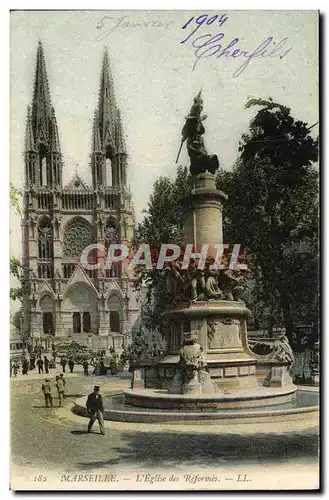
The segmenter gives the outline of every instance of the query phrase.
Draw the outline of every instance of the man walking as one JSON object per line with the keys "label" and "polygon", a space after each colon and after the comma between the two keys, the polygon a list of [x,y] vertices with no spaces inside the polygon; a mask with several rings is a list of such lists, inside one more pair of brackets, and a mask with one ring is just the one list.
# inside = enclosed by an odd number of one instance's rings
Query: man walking
{"label": "man walking", "polygon": [[62,367],[63,371],[63,373],[65,373],[65,369],[67,361],[66,362],[66,358],[61,358],[60,363]]}
{"label": "man walking", "polygon": [[44,365],[46,374],[50,373],[49,372],[49,361],[47,357],[48,356],[44,356]]}
{"label": "man walking", "polygon": [[88,372],[89,365],[88,360],[85,359],[83,362],[83,365],[84,375],[87,376],[89,375]]}
{"label": "man walking", "polygon": [[44,372],[43,367],[44,362],[43,361],[41,357],[41,356],[40,354],[37,360],[38,372],[40,374]]}
{"label": "man walking", "polygon": [[99,393],[99,386],[94,386],[94,391],[88,396],[86,404],[88,414],[90,415],[90,420],[88,426],[88,433],[90,433],[94,422],[97,418],[99,424],[101,435],[105,435],[104,425],[103,420],[103,415],[104,409],[103,404],[102,397]]}
{"label": "man walking", "polygon": [[74,361],[72,357],[71,357],[68,362],[68,365],[71,373],[73,373],[74,365]]}
{"label": "man walking", "polygon": [[56,386],[58,393],[59,407],[61,407],[63,406],[64,394],[64,383],[63,378],[57,375],[56,378]]}
{"label": "man walking", "polygon": [[63,372],[62,374],[61,372],[59,376],[63,383],[63,397],[65,400],[65,391],[66,381],[64,377]]}
{"label": "man walking", "polygon": [[24,374],[26,375],[28,374],[28,370],[29,364],[26,358],[24,358],[22,362],[22,372],[23,376]]}
{"label": "man walking", "polygon": [[46,408],[53,407],[53,401],[51,393],[51,388],[50,381],[47,377],[42,385],[42,390],[44,394]]}

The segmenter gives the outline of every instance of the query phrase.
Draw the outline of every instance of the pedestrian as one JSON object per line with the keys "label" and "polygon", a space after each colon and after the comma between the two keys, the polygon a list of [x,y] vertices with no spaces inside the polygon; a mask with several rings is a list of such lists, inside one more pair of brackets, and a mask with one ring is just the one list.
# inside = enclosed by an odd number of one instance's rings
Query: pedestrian
{"label": "pedestrian", "polygon": [[65,400],[65,391],[66,381],[62,372],[60,375],[60,377],[63,382],[64,391],[64,395],[63,396]]}
{"label": "pedestrian", "polygon": [[39,355],[37,360],[38,372],[39,374],[44,373],[44,371],[43,367],[44,363],[41,357],[41,355]]}
{"label": "pedestrian", "polygon": [[15,361],[13,367],[14,376],[17,377],[18,372],[19,368],[19,365],[17,361]]}
{"label": "pedestrian", "polygon": [[44,383],[42,385],[42,390],[44,394],[45,401],[45,405],[47,408],[52,407],[53,407],[53,401],[51,393],[51,388],[50,379],[48,378],[46,378]]}
{"label": "pedestrian", "polygon": [[44,365],[46,374],[50,373],[49,372],[49,361],[47,357],[48,356],[44,356]]}
{"label": "pedestrian", "polygon": [[63,373],[65,373],[65,369],[66,365],[67,362],[65,358],[61,358],[60,363],[62,367],[63,371]]}
{"label": "pedestrian", "polygon": [[29,364],[26,358],[24,358],[22,362],[22,373],[23,375],[27,375],[28,374],[28,370]]}
{"label": "pedestrian", "polygon": [[13,366],[14,364],[12,360],[10,358],[10,377],[12,377],[13,370]]}
{"label": "pedestrian", "polygon": [[83,362],[83,365],[84,375],[87,376],[89,375],[88,371],[89,365],[88,360],[85,359]]}
{"label": "pedestrian", "polygon": [[99,370],[99,375],[102,376],[107,374],[107,368],[105,367],[103,359],[100,361]]}
{"label": "pedestrian", "polygon": [[35,356],[32,352],[30,355],[30,371],[35,369]]}
{"label": "pedestrian", "polygon": [[90,417],[90,420],[88,426],[88,433],[90,433],[94,422],[97,418],[99,424],[101,435],[105,435],[104,425],[103,420],[103,414],[104,410],[102,397],[99,393],[99,386],[94,386],[94,389],[93,393],[89,394],[86,403],[87,411]]}
{"label": "pedestrian", "polygon": [[57,375],[56,378],[56,386],[58,393],[59,407],[62,407],[63,405],[63,401],[65,397],[64,390],[64,382],[63,378]]}
{"label": "pedestrian", "polygon": [[74,361],[72,357],[71,357],[68,362],[68,365],[71,373],[73,373],[74,365]]}

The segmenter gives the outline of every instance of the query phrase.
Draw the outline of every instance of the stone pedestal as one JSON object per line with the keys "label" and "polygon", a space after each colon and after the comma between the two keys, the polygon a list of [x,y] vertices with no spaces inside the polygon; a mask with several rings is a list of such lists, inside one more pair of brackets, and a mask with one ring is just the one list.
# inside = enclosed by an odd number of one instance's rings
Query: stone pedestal
{"label": "stone pedestal", "polygon": [[[172,309],[167,311],[166,315],[175,325],[176,333],[188,328],[196,337],[198,343],[202,346],[209,375],[216,391],[233,388],[257,387],[256,370],[256,359],[248,348],[247,337],[246,320],[251,313],[242,302],[220,300],[212,302],[201,302],[193,303],[186,307]],[[170,346],[169,350],[158,366],[161,367],[162,378],[167,379],[166,369],[179,362],[179,351],[182,344],[173,343],[172,338],[167,340]],[[166,387],[165,379],[161,386]],[[182,338],[177,333],[176,338]]]}
{"label": "stone pedestal", "polygon": [[222,225],[222,212],[223,202],[227,199],[227,195],[216,189],[215,180],[214,175],[207,173],[196,175],[195,182],[195,187],[187,198],[184,199],[184,205],[186,208],[184,224],[184,242],[192,244],[194,248],[200,250],[203,244],[209,244],[209,249],[208,254],[216,257],[217,249],[212,246],[223,243]]}

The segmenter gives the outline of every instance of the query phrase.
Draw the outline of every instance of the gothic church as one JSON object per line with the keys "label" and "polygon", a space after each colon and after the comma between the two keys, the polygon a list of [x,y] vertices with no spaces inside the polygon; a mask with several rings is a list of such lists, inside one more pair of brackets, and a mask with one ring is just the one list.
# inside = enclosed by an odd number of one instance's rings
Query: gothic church
{"label": "gothic church", "polygon": [[140,307],[138,294],[134,291],[133,278],[123,263],[110,270],[86,270],[80,263],[81,252],[91,243],[97,243],[107,246],[111,243],[122,242],[129,247],[134,237],[135,218],[131,192],[127,185],[128,157],[119,109],[116,104],[112,77],[107,50],[103,56],[98,103],[94,116],[90,162],[92,177],[91,187],[76,173],[68,185],[62,185],[63,163],[55,111],[51,101],[43,48],[39,41],[37,55],[32,105],[28,109],[27,115],[25,145],[25,179],[22,220],[24,291],[23,305],[24,315],[24,336],[49,347],[52,342],[62,340],[76,340],[96,348],[121,348],[129,342],[134,328],[138,328]]}

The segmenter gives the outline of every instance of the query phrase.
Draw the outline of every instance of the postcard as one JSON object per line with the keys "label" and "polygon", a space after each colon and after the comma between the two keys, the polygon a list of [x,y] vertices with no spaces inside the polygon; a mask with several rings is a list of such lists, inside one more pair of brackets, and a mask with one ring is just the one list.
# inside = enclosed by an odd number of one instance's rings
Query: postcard
{"label": "postcard", "polygon": [[319,352],[319,11],[212,10],[186,11],[15,10],[11,12],[10,83],[10,346],[11,445],[11,490],[174,491],[319,490]]}

